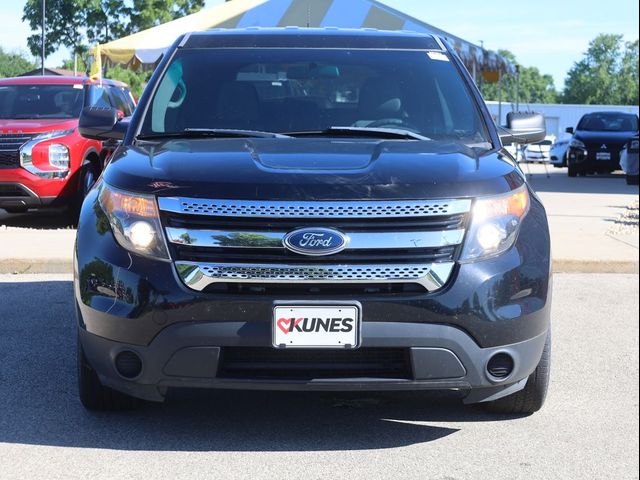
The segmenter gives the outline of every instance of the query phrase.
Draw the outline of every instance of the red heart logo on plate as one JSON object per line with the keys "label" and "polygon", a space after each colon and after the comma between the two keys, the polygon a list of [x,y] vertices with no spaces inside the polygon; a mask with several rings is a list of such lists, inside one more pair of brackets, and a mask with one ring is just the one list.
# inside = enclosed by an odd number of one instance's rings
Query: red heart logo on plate
{"label": "red heart logo on plate", "polygon": [[277,325],[280,330],[285,334],[289,334],[289,329],[291,322],[292,319],[281,318],[277,321]]}
{"label": "red heart logo on plate", "polygon": [[290,332],[291,325],[294,320],[295,320],[294,327],[300,324],[304,319],[304,318],[293,319],[281,318],[277,321],[277,325],[280,330],[285,334],[291,333]]}

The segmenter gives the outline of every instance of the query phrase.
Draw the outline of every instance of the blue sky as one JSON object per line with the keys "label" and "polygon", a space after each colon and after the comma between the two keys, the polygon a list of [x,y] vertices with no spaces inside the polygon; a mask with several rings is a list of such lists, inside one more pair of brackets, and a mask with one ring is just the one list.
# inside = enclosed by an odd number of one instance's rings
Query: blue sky
{"label": "blue sky", "polygon": [[[505,48],[514,52],[521,64],[528,66],[536,66],[544,73],[552,74],[558,87],[562,86],[567,72],[588,46],[588,42],[600,33],[621,33],[628,40],[638,39],[638,22],[639,10],[637,0],[583,0],[579,1],[539,0],[526,2],[509,0],[492,0],[484,3],[477,0],[434,1],[420,0],[383,0],[383,2],[444,30],[478,44],[483,41],[486,48],[493,49]],[[28,26],[21,21],[24,0],[0,0],[0,46],[6,49],[27,51],[26,39],[30,32]],[[61,51],[47,58],[47,66],[58,66],[69,53]],[[219,4],[224,0],[207,0],[207,7]]]}

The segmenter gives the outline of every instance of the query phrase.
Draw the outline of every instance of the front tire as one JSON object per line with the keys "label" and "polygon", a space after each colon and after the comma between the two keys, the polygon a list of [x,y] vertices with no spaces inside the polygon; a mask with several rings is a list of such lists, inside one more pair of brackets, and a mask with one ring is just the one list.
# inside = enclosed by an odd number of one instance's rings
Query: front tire
{"label": "front tire", "polygon": [[95,183],[99,175],[98,169],[95,162],[88,162],[79,170],[78,187],[76,197],[71,201],[70,210],[75,220],[79,218],[79,217],[83,202]]}
{"label": "front tire", "polygon": [[102,385],[97,374],[88,362],[78,338],[77,347],[77,368],[79,396],[82,404],[86,409],[93,411],[119,411],[135,409],[139,404],[139,400],[135,398],[116,391]]}
{"label": "front tire", "polygon": [[487,402],[485,405],[488,410],[493,413],[508,414],[531,414],[536,412],[541,409],[545,402],[547,394],[550,376],[551,346],[551,333],[549,331],[539,364],[534,371],[528,378],[527,383],[524,389],[516,393],[492,402]]}
{"label": "front tire", "polygon": [[568,167],[568,176],[572,178],[577,177],[578,173],[578,170],[576,166],[570,165]]}

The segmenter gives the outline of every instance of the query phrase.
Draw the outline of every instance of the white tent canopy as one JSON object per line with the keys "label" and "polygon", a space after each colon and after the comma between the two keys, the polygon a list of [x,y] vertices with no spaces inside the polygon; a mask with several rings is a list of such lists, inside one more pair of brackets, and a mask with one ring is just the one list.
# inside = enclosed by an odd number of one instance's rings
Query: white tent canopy
{"label": "white tent canopy", "polygon": [[404,30],[435,34],[450,42],[474,76],[482,72],[497,78],[501,73],[512,72],[513,66],[502,57],[405,14],[374,0],[233,0],[181,18],[96,47],[94,54],[96,58],[96,73],[101,70],[102,60],[136,66],[140,64],[155,64],[180,34],[217,28],[284,27],[289,26],[310,27],[374,28],[384,30]]}

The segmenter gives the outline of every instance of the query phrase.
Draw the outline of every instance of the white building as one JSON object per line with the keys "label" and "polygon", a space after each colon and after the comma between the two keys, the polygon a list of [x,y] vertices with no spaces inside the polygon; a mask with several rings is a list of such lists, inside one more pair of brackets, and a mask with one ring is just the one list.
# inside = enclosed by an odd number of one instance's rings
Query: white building
{"label": "white building", "polygon": [[[567,127],[576,127],[581,117],[586,114],[597,111],[615,111],[639,114],[639,106],[591,105],[548,104],[520,104],[520,111],[530,110],[544,114],[546,121],[547,131],[549,136],[554,136],[556,140],[560,140],[571,137],[565,131]],[[498,102],[492,101],[488,101],[487,105],[497,125],[506,125],[506,115],[513,110],[515,110],[515,105],[508,103],[502,103],[501,108]],[[501,112],[501,118],[498,117]]]}

